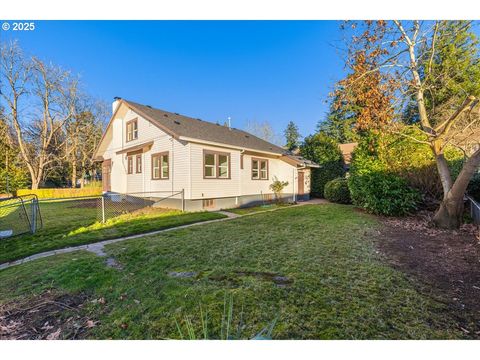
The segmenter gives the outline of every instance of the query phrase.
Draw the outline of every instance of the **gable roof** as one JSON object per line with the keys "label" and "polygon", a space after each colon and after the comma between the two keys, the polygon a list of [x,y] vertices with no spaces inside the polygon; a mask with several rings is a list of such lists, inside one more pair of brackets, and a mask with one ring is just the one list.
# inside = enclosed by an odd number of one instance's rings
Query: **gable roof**
{"label": "gable roof", "polygon": [[242,148],[281,155],[286,154],[287,151],[281,147],[268,142],[253,135],[241,130],[186,116],[154,108],[127,100],[121,100],[128,106],[139,114],[151,121],[165,131],[178,138],[185,138],[208,142],[223,144]]}
{"label": "gable roof", "polygon": [[241,130],[178,114],[154,108],[127,100],[120,99],[94,154],[95,161],[103,161],[103,157],[98,155],[110,126],[121,106],[123,104],[167,133],[181,140],[202,142],[207,144],[232,146],[241,149],[250,150],[277,155],[282,159],[297,166],[318,167],[315,163],[292,154],[285,149],[257,137],[247,132]]}

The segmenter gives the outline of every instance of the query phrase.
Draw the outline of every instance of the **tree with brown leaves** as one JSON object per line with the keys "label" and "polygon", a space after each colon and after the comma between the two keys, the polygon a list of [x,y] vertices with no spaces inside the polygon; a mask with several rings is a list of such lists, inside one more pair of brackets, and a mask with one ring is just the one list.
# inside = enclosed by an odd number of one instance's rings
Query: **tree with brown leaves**
{"label": "tree with brown leaves", "polygon": [[[459,42],[454,35],[461,31],[468,31],[468,23],[443,21],[395,21],[389,22],[383,21],[353,24],[348,63],[354,72],[340,84],[344,91],[344,99],[357,106],[357,128],[379,128],[403,135],[399,128],[405,125],[399,121],[399,115],[405,107],[406,102],[412,100],[416,106],[418,121],[418,126],[424,134],[424,139],[413,138],[411,140],[427,144],[433,153],[443,188],[443,200],[434,218],[435,225],[445,228],[459,228],[463,214],[463,198],[469,182],[480,166],[480,117],[477,104],[477,94],[458,90],[450,93],[445,89],[455,89],[450,85],[457,80],[462,69],[457,61],[446,62],[442,56],[446,46],[453,41],[455,49],[467,46],[472,58],[472,66],[478,66],[479,58],[476,46],[472,43]],[[454,179],[444,154],[448,147],[459,148],[465,155],[464,165],[458,176]]]}

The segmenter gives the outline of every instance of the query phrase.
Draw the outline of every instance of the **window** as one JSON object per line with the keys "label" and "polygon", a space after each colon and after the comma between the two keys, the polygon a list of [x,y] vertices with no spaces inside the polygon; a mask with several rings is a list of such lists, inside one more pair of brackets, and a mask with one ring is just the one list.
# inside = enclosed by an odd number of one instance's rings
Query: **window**
{"label": "window", "polygon": [[229,178],[229,156],[224,154],[218,154],[218,177],[221,178]]}
{"label": "window", "polygon": [[136,155],[136,173],[142,173],[142,156],[143,155],[140,154]]}
{"label": "window", "polygon": [[229,179],[230,179],[230,153],[219,153],[208,151],[204,151],[204,178]]}
{"label": "window", "polygon": [[161,153],[152,155],[152,179],[168,179],[169,177],[169,157],[168,152],[164,152],[166,153]]}
{"label": "window", "polygon": [[135,120],[128,121],[126,124],[126,142],[134,140],[138,138],[138,123],[137,119],[133,119]]}
{"label": "window", "polygon": [[252,158],[252,179],[255,180],[268,180],[269,175],[268,174],[268,160],[264,159],[260,159]]}
{"label": "window", "polygon": [[212,208],[215,206],[215,202],[214,199],[204,199],[202,202],[203,208]]}
{"label": "window", "polygon": [[132,156],[128,156],[127,159],[127,174],[132,174],[133,172],[133,158]]}
{"label": "window", "polygon": [[215,154],[208,153],[204,153],[204,177],[207,178],[215,178],[216,176],[216,158]]}

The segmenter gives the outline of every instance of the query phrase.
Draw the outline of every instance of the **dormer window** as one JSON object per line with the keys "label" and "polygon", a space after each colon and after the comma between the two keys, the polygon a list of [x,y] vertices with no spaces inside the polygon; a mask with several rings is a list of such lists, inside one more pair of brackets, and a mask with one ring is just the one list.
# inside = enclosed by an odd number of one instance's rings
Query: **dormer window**
{"label": "dormer window", "polygon": [[131,120],[126,123],[126,141],[128,142],[134,140],[136,140],[138,137],[138,120],[136,119],[132,120]]}

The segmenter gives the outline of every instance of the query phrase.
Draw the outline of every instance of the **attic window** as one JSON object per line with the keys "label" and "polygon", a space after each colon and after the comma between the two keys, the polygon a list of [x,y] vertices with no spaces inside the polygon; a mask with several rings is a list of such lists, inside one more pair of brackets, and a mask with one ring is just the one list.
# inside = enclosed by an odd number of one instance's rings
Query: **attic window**
{"label": "attic window", "polygon": [[136,140],[138,137],[138,120],[136,119],[135,119],[128,121],[126,124],[126,141],[129,142],[129,141]]}

